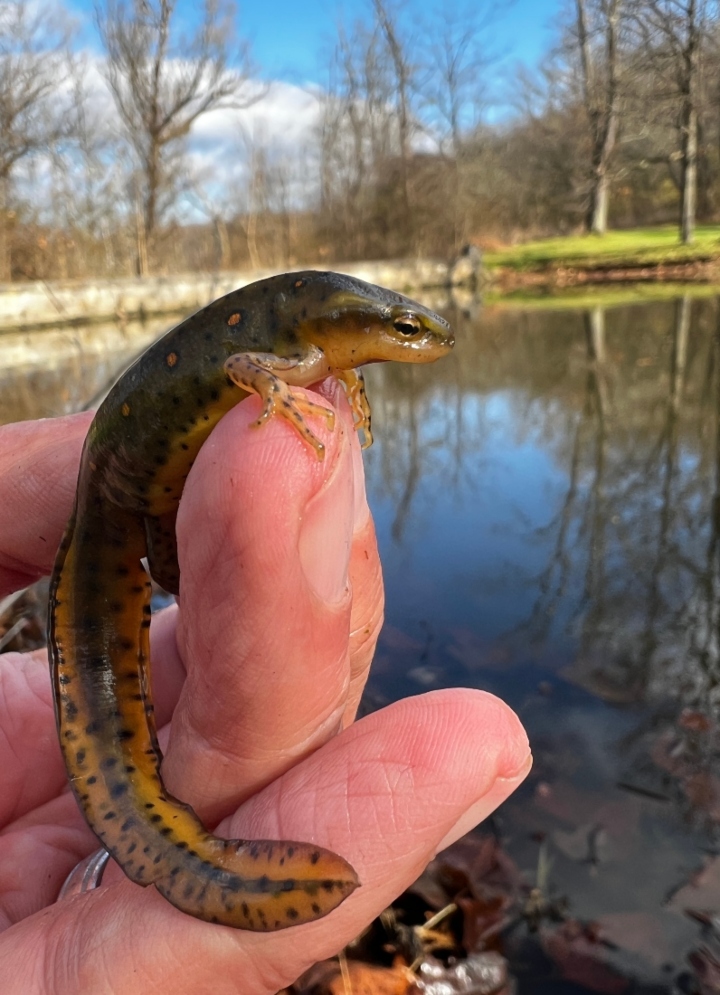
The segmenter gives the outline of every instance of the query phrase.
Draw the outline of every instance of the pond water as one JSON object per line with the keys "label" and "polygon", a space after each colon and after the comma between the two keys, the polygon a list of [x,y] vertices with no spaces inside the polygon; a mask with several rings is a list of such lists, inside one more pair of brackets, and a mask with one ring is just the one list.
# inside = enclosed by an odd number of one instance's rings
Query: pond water
{"label": "pond water", "polygon": [[[685,910],[720,910],[720,787],[716,722],[720,652],[720,298],[678,299],[612,308],[445,308],[458,336],[454,355],[431,367],[375,366],[367,374],[376,442],[367,455],[368,484],[385,568],[388,612],[364,706],[371,710],[408,694],[445,686],[478,686],[500,695],[518,711],[529,732],[536,765],[527,783],[486,828],[495,833],[529,885],[577,919],[599,923],[603,959],[638,992],[715,991],[689,987],[687,954],[700,951],[701,927]],[[59,372],[17,366],[3,372],[0,345],[0,421],[57,413],[90,404],[107,379],[169,321],[121,331],[101,355],[82,360],[82,350]],[[522,993],[631,990],[627,988],[542,981],[544,966],[536,964],[519,987]]]}

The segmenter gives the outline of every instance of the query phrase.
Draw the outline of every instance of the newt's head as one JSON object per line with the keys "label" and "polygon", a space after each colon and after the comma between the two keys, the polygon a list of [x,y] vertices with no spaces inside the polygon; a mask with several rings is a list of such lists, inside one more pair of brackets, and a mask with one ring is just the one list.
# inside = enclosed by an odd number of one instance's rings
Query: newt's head
{"label": "newt's head", "polygon": [[448,323],[437,314],[401,294],[349,277],[333,273],[303,273],[292,275],[294,302],[301,315],[298,331],[302,338],[322,350],[330,366],[339,369],[351,369],[367,363],[391,360],[416,363],[431,362],[446,354],[454,346],[454,336]]}

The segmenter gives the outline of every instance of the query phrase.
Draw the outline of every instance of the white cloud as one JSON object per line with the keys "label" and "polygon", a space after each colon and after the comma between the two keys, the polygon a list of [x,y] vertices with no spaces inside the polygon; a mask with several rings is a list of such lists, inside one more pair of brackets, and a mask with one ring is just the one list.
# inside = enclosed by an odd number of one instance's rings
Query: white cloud
{"label": "white cloud", "polygon": [[[262,149],[271,162],[304,157],[320,121],[322,93],[314,86],[303,87],[280,81],[265,84],[259,81],[249,81],[244,96],[256,96],[257,100],[246,107],[221,107],[204,114],[193,124],[188,141],[189,165],[193,175],[209,200],[213,200],[243,185],[247,176],[247,165],[252,150]],[[121,124],[113,98],[103,73],[103,58],[85,51],[83,55],[85,67],[84,80],[90,117],[115,134],[121,134]],[[199,205],[190,198],[190,220]]]}
{"label": "white cloud", "polygon": [[241,109],[224,108],[211,111],[196,122],[192,134],[193,149],[200,150],[209,145],[215,148],[237,144],[238,139],[248,139],[278,150],[291,150],[304,141],[319,122],[321,93],[315,88],[302,88],[289,83],[276,81],[270,84],[268,90],[260,83],[253,84],[259,94],[259,99],[249,107]]}

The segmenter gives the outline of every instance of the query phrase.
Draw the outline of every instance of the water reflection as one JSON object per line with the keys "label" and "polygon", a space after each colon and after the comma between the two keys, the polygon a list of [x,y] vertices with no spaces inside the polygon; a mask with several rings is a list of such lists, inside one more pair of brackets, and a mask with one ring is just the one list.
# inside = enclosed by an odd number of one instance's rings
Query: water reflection
{"label": "water reflection", "polygon": [[[374,368],[370,375],[379,446],[369,453],[368,472],[388,582],[388,618],[370,688],[371,707],[413,691],[454,684],[491,689],[512,702],[526,722],[536,754],[536,772],[523,797],[506,805],[500,821],[512,851],[529,871],[538,857],[534,836],[545,834],[552,854],[554,886],[569,896],[573,912],[612,926],[621,914],[651,915],[665,960],[680,966],[696,929],[669,898],[714,849],[720,817],[720,783],[714,775],[719,662],[718,617],[720,526],[720,308],[717,301],[683,298],[665,303],[607,310],[515,312],[487,309],[476,322],[455,312],[459,348],[450,360],[431,368]],[[645,980],[661,983],[656,970],[645,961]]]}
{"label": "water reflection", "polygon": [[109,322],[52,329],[0,333],[0,425],[14,421],[65,414],[90,406],[94,400],[140,352],[174,322],[165,317],[144,322]]}
{"label": "water reflection", "polygon": [[[682,299],[668,304],[577,313],[486,312],[477,325],[456,317],[459,343],[455,356],[433,368],[377,367],[369,371],[378,444],[368,457],[368,476],[383,530],[388,532],[388,560],[417,566],[401,595],[405,615],[414,605],[437,621],[455,622],[468,606],[459,604],[466,596],[476,607],[499,598],[507,602],[483,637],[506,647],[503,656],[572,668],[572,679],[617,701],[644,700],[648,693],[679,693],[712,706],[718,670],[717,609],[720,460],[719,312],[716,302]],[[456,578],[458,586],[419,599],[428,574],[433,581]]]}

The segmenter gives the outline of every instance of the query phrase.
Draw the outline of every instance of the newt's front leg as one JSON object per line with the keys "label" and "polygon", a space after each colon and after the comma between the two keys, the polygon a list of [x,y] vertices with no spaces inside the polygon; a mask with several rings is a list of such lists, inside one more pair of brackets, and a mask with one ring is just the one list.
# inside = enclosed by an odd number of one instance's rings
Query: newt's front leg
{"label": "newt's front leg", "polygon": [[[319,459],[324,459],[325,446],[307,425],[304,415],[323,417],[331,431],[334,427],[335,419],[334,412],[293,390],[281,375],[313,382],[308,377],[311,366],[300,361],[261,353],[244,353],[231,356],[225,361],[225,370],[234,383],[246,391],[258,394],[263,402],[263,410],[259,418],[251,425],[258,428],[274,415],[279,415],[291,422],[302,437],[314,448]],[[297,377],[301,369],[304,375]]]}

